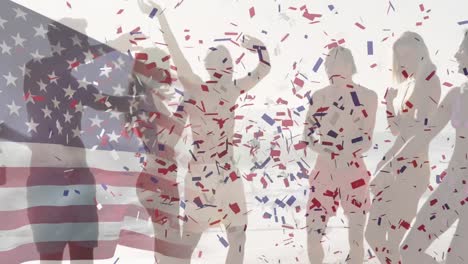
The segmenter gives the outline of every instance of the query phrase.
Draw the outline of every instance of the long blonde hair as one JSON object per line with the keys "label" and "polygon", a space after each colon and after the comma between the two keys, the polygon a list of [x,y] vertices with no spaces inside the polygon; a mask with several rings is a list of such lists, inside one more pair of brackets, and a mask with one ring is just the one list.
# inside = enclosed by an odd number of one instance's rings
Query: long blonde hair
{"label": "long blonde hair", "polygon": [[400,62],[397,50],[401,47],[404,46],[408,47],[416,53],[416,58],[420,60],[414,74],[421,72],[423,66],[428,65],[432,65],[435,69],[435,65],[431,61],[428,49],[422,37],[417,33],[409,31],[405,31],[401,37],[397,39],[393,45],[393,76],[397,83],[403,83],[406,79],[401,73],[400,68],[401,62]]}

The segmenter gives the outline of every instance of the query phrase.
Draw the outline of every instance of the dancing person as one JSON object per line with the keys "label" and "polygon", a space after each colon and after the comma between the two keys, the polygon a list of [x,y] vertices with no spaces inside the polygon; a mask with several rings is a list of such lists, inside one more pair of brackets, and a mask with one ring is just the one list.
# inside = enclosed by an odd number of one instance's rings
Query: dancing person
{"label": "dancing person", "polygon": [[[401,246],[402,263],[416,263],[433,264],[440,263],[426,252],[430,245],[449,229],[457,219],[458,223],[453,236],[446,256],[445,264],[465,263],[468,259],[468,253],[466,249],[466,242],[468,238],[468,178],[466,171],[468,164],[467,156],[468,142],[468,81],[460,86],[462,87],[452,88],[439,105],[437,110],[428,120],[426,124],[420,126],[418,136],[411,139],[406,148],[418,153],[422,147],[426,145],[450,122],[455,130],[455,144],[451,158],[441,183],[426,201],[417,214],[416,219]],[[455,57],[459,65],[458,72],[468,77],[468,31],[466,31],[463,40]]]}
{"label": "dancing person", "polygon": [[[244,188],[238,168],[234,161],[232,143],[234,131],[236,102],[239,96],[246,93],[261,81],[270,72],[269,55],[264,44],[257,39],[245,35],[242,39],[242,47],[259,54],[259,64],[249,75],[239,79],[233,79],[233,60],[227,48],[223,46],[211,48],[205,59],[205,67],[210,73],[210,79],[205,81],[193,72],[192,68],[183,54],[171,30],[164,13],[160,12],[158,17],[165,41],[177,70],[179,80],[184,89],[186,103],[184,107],[189,119],[194,149],[190,151],[192,158],[189,163],[188,174],[185,179],[184,192],[186,221],[183,227],[182,240],[190,245],[193,253],[204,231],[216,224],[223,224],[227,233],[227,242],[223,238],[223,243],[230,246],[225,263],[242,263],[244,258],[247,222],[247,213]],[[140,1],[140,6],[143,12],[149,13],[154,7],[158,10],[163,10],[150,0],[150,4]]]}
{"label": "dancing person", "polygon": [[330,50],[327,56],[325,65],[330,85],[313,93],[306,119],[306,125],[304,129],[304,139],[312,150],[318,154],[315,167],[311,172],[309,177],[310,191],[307,215],[308,239],[308,253],[310,263],[323,263],[324,257],[324,251],[321,243],[330,218],[335,215],[340,204],[349,222],[349,236],[350,252],[348,258],[349,263],[362,263],[364,258],[364,229],[368,210],[370,206],[370,198],[368,184],[370,177],[364,161],[364,154],[372,145],[372,138],[375,122],[377,107],[377,96],[375,92],[354,82],[352,78],[356,71],[354,60],[350,50],[340,46]]}
{"label": "dancing person", "polygon": [[[436,72],[436,68],[430,58],[428,48],[419,34],[412,32],[406,32],[393,44],[393,73],[396,80],[401,86],[398,90],[390,88],[386,94],[387,119],[391,133],[396,137],[394,144],[387,154],[382,158],[387,165],[380,169],[370,185],[374,196],[365,237],[381,263],[398,263],[400,256],[399,247],[410,223],[416,215],[418,202],[429,184],[430,166],[428,160],[428,143],[421,148],[419,153],[410,153],[414,156],[408,156],[404,147],[405,142],[415,135],[416,127],[432,114],[437,108],[441,93],[440,82]],[[389,154],[401,149],[401,154],[406,158],[396,158]]]}

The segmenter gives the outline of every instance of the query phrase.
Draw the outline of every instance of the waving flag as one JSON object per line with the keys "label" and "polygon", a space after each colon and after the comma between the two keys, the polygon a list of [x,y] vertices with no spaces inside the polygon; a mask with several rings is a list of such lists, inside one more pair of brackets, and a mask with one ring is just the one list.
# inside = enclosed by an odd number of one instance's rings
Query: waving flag
{"label": "waving flag", "polygon": [[[81,33],[85,31],[87,21],[76,19],[56,22],[10,1],[1,1],[0,6],[0,94],[1,145],[0,164],[5,167],[1,170],[0,191],[0,259],[15,263],[39,259],[39,253],[53,255],[61,252],[67,244],[94,249],[94,258],[111,258],[118,243],[143,249],[153,250],[152,230],[146,221],[149,217],[147,211],[141,207],[136,194],[137,179],[145,159],[140,153],[144,152],[142,136],[127,132],[125,127],[126,113],[136,104],[135,97],[128,96],[129,79],[134,69],[133,58],[94,40]],[[141,188],[154,188],[171,182],[148,175],[148,183],[137,185]],[[133,229],[122,230],[124,216],[132,216]],[[67,27],[60,22],[74,25],[80,32]],[[162,248],[172,246],[168,241]],[[71,258],[66,251],[63,258]],[[55,258],[62,258],[59,253]]]}

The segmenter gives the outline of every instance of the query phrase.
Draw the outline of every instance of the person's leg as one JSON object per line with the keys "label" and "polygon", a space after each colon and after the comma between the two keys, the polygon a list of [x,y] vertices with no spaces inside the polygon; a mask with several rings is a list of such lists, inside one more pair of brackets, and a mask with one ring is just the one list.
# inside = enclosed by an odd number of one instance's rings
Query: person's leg
{"label": "person's leg", "polygon": [[[230,178],[227,182],[218,186],[216,197],[218,207],[223,209],[222,210],[219,215],[219,219],[223,219],[222,222],[226,229],[229,246],[228,253],[225,264],[243,264],[245,253],[246,233],[246,229],[248,222],[247,208],[244,188],[242,180],[238,178]],[[236,175],[240,175],[240,172],[235,168],[233,168]],[[231,172],[223,174],[224,178],[231,173]]]}
{"label": "person's leg", "polygon": [[228,253],[225,264],[242,264],[244,259],[245,251],[246,234],[243,226],[235,226],[227,228],[227,236],[229,247]]}
{"label": "person's leg", "polygon": [[69,243],[70,261],[71,259],[72,263],[76,261],[76,263],[84,264],[87,263],[91,264],[93,263],[94,255],[94,249],[95,248],[82,246],[76,243]]}
{"label": "person's leg", "polygon": [[186,262],[184,263],[191,263],[191,258],[200,240],[203,233],[203,230],[188,230],[188,228],[184,227],[183,229],[182,236],[181,240],[182,244],[188,248],[188,252],[186,256]]}
{"label": "person's leg", "polygon": [[468,214],[466,207],[465,212],[460,216],[455,233],[449,248],[451,250],[447,253],[446,264],[458,264],[465,263],[468,259],[468,250],[466,250],[466,244],[468,240],[468,218],[467,220]]}
{"label": "person's leg", "polygon": [[[419,211],[415,221],[407,236],[401,246],[401,255],[403,264],[412,263],[423,263],[434,264],[438,263],[434,258],[426,253],[426,251],[432,243],[450,227],[461,216],[460,213],[464,210],[459,210],[460,206],[458,197],[452,193],[452,189],[447,182],[443,182],[431,195]],[[452,257],[458,254],[451,251],[447,256],[447,264]],[[460,227],[460,220],[456,233],[463,233],[462,229],[463,223]],[[452,241],[452,245],[456,242],[457,234]],[[464,244],[467,242],[462,239]]]}
{"label": "person's leg", "polygon": [[323,261],[325,256],[322,241],[327,225],[329,218],[325,215],[321,215],[317,212],[310,212],[310,214],[307,218],[307,226],[308,226],[307,230],[308,234],[307,235],[307,245],[309,261],[311,263],[323,263]]}
{"label": "person's leg", "polygon": [[49,261],[61,261],[63,258],[63,252],[64,248],[62,248],[62,251],[46,252],[39,252],[40,262],[42,264],[47,264],[51,262]]}
{"label": "person's leg", "polygon": [[398,263],[401,258],[400,249],[400,245],[404,237],[408,230],[411,223],[416,215],[419,200],[422,194],[420,191],[406,188],[402,187],[400,193],[400,198],[395,197],[396,201],[394,205],[395,209],[389,217],[390,219],[390,228],[388,231],[388,251],[389,249],[388,259],[393,263]]}
{"label": "person's leg", "polygon": [[392,201],[382,200],[374,200],[370,210],[369,216],[369,220],[365,232],[365,237],[372,250],[373,250],[380,263],[386,263],[387,251],[388,251],[387,236],[387,232],[390,227],[386,215],[392,213],[390,209],[394,206]]}
{"label": "person's leg", "polygon": [[349,233],[348,237],[350,246],[350,250],[348,263],[359,264],[363,263],[364,259],[364,230],[366,219],[366,214],[363,212],[356,213],[351,213],[347,215],[349,223]]}
{"label": "person's leg", "polygon": [[395,190],[395,194],[392,199],[395,201],[393,210],[389,216],[390,222],[390,228],[388,231],[388,241],[389,253],[388,257],[391,263],[398,263],[401,259],[400,245],[409,229],[417,213],[419,201],[422,196],[427,189],[428,182],[428,178],[430,174],[430,169],[428,164],[416,167],[410,166],[397,176],[397,182]]}

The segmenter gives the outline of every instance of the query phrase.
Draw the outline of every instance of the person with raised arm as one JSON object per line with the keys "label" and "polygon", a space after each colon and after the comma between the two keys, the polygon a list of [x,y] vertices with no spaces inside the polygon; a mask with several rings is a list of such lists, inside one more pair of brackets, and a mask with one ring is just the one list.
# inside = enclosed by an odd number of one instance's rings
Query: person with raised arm
{"label": "person with raised arm", "polygon": [[245,36],[241,38],[243,47],[257,54],[259,58],[258,66],[246,76],[239,79],[233,79],[233,61],[228,49],[222,45],[210,49],[205,59],[205,67],[210,73],[210,80],[204,81],[195,73],[183,53],[170,27],[164,11],[152,1],[139,1],[141,10],[146,13],[150,13],[155,7],[158,11],[158,17],[165,41],[177,70],[179,80],[183,86],[185,102],[184,109],[188,116],[193,142],[193,149],[189,150],[191,157],[184,187],[185,211],[186,220],[183,228],[182,241],[191,247],[189,254],[182,254],[190,263],[190,258],[202,235],[209,228],[221,223],[226,228],[227,236],[227,241],[220,236],[220,241],[229,248],[225,264],[234,264],[243,263],[245,250],[247,219],[247,212],[245,194],[242,179],[233,157],[233,140],[236,104],[237,99],[254,87],[270,72],[269,54],[264,44],[256,38]]}

